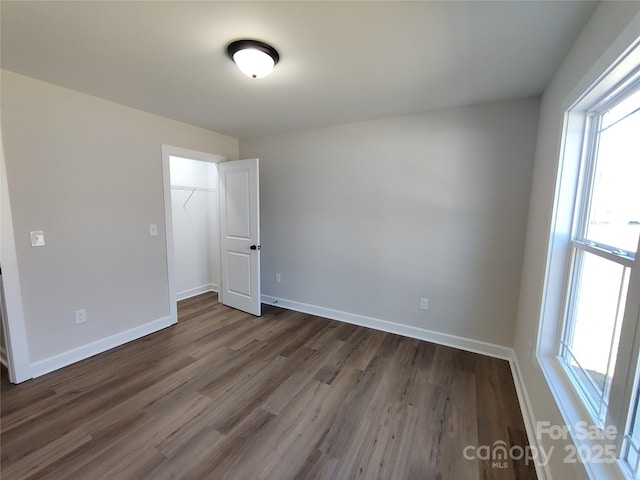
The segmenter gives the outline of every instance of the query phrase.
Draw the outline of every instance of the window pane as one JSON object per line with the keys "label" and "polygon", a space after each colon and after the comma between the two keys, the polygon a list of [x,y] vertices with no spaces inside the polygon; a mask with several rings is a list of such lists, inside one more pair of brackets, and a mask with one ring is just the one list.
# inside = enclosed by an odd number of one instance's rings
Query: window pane
{"label": "window pane", "polygon": [[[597,243],[607,245],[636,253],[640,229],[640,188],[639,184],[640,174],[640,111],[630,114],[628,113],[640,107],[640,91],[603,115],[603,125],[611,125],[600,132],[596,166],[593,184],[592,199],[586,232],[586,238]],[[615,123],[609,122],[609,116],[613,119]]]}
{"label": "window pane", "polygon": [[589,401],[596,415],[601,419],[605,418],[611,381],[614,370],[621,324],[628,287],[628,268],[599,256],[577,249],[574,273],[574,299],[572,305],[572,319],[565,333],[563,345],[563,357],[574,374],[574,378]]}

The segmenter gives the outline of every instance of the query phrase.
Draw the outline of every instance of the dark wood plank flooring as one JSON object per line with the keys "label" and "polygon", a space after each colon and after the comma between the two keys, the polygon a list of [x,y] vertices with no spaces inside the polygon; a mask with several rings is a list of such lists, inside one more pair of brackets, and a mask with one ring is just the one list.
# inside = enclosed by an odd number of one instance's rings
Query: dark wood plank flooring
{"label": "dark wood plank flooring", "polygon": [[179,303],[178,325],[20,385],[10,385],[4,370],[1,385],[1,479],[236,479],[462,479],[535,479],[534,466],[509,460],[499,468],[489,460],[467,460],[463,454],[465,447],[492,446],[498,441],[524,447],[527,441],[508,362],[412,339],[268,306],[260,319],[218,304],[216,294],[205,294]]}

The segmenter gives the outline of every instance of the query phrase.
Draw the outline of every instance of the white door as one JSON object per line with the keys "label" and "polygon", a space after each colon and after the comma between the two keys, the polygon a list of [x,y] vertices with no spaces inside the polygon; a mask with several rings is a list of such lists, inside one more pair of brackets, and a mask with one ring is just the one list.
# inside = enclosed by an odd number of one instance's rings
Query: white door
{"label": "white door", "polygon": [[258,159],[254,159],[224,162],[219,163],[220,225],[221,229],[221,276],[220,301],[226,305],[259,316],[261,315],[260,287],[260,247]]}

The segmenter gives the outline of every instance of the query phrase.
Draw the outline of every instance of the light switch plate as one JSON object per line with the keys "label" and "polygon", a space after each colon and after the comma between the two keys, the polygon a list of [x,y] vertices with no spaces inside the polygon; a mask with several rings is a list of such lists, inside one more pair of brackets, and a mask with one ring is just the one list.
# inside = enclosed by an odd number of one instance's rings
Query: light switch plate
{"label": "light switch plate", "polygon": [[37,247],[46,245],[45,244],[44,235],[43,231],[31,231],[30,234],[32,247]]}
{"label": "light switch plate", "polygon": [[424,310],[428,310],[429,305],[429,301],[428,298],[420,298],[420,309]]}

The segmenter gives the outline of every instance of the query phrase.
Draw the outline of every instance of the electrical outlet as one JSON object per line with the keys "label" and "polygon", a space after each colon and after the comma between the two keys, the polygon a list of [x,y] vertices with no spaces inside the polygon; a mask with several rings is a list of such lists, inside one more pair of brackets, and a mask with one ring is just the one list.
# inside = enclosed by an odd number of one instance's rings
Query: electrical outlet
{"label": "electrical outlet", "polygon": [[428,298],[420,298],[420,309],[423,310],[428,310],[429,304],[429,302]]}
{"label": "electrical outlet", "polygon": [[82,309],[80,310],[75,311],[75,320],[76,324],[86,323],[87,318],[85,309]]}
{"label": "electrical outlet", "polygon": [[277,284],[281,284],[281,275],[278,273],[276,273],[275,276],[275,283]]}
{"label": "electrical outlet", "polygon": [[37,247],[44,246],[45,244],[44,235],[43,231],[31,231],[30,234],[31,242],[31,246],[33,247]]}
{"label": "electrical outlet", "polygon": [[149,229],[149,235],[152,236],[157,236],[158,234],[158,228],[157,224],[150,224]]}

